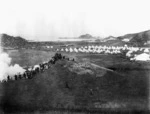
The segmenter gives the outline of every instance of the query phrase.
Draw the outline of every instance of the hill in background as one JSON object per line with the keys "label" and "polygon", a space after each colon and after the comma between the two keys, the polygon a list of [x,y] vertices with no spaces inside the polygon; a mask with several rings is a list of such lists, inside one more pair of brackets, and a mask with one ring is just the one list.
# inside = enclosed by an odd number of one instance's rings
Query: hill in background
{"label": "hill in background", "polygon": [[16,48],[23,47],[29,42],[23,38],[18,36],[19,37],[10,36],[6,34],[1,34],[1,38],[0,36],[1,40],[1,45],[4,47],[12,47]]}
{"label": "hill in background", "polygon": [[65,45],[65,43],[71,43],[72,45],[76,44],[85,43],[85,44],[89,42],[90,43],[96,43],[96,45],[101,45],[101,44],[105,45],[114,46],[125,46],[123,45],[127,44],[131,46],[146,47],[150,47],[150,30],[146,31],[138,33],[128,34],[121,36],[117,37],[111,36],[101,39],[100,37],[93,37],[93,36],[89,34],[85,34],[80,36],[76,38],[72,38],[66,37],[62,39],[66,39],[64,41],[60,40],[59,42],[55,41],[47,41],[43,42],[31,41],[33,42],[24,39],[24,38],[17,36],[19,37],[10,36],[6,34],[1,34],[1,45],[4,47],[21,48],[30,48],[34,47],[39,48],[46,45],[57,45],[62,44],[60,45]]}
{"label": "hill in background", "polygon": [[140,46],[138,47],[144,46],[149,47],[150,45],[150,30],[146,31],[144,31],[139,33],[127,34],[123,36],[117,37],[119,40],[129,39],[129,43],[134,46]]}
{"label": "hill in background", "polygon": [[81,38],[86,38],[84,39],[91,38],[95,38],[91,35],[89,34],[85,34],[78,37]]}

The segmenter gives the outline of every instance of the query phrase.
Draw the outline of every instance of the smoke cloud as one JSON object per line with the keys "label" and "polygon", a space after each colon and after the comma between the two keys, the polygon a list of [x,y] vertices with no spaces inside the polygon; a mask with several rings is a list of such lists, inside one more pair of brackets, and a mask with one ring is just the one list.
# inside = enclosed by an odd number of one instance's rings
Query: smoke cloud
{"label": "smoke cloud", "polygon": [[20,66],[17,64],[13,65],[15,66],[11,65],[11,59],[8,54],[3,52],[0,46],[0,81],[7,80],[7,77],[9,74],[10,78],[14,78],[15,73],[16,74],[20,74],[18,73],[23,74],[25,71],[25,69],[24,69]]}

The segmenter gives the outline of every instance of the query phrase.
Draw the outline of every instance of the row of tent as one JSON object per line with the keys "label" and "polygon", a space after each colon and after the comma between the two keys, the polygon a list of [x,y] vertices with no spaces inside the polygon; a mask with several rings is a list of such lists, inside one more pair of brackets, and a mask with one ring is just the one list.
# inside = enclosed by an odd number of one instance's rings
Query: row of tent
{"label": "row of tent", "polygon": [[88,45],[90,46],[73,47],[75,48],[69,47],[71,48],[65,48],[57,49],[58,52],[63,52],[74,53],[72,52],[77,53],[87,53],[102,54],[121,54],[125,53],[125,55],[123,56],[125,56],[131,60],[131,61],[135,60],[136,61],[149,61],[150,59],[150,50],[149,48],[137,47],[129,47],[128,45],[120,46],[111,46],[91,45],[92,46]]}
{"label": "row of tent", "polygon": [[[99,46],[97,45],[93,46],[95,45],[90,46],[90,45],[88,46],[75,47],[73,48],[74,47],[66,48],[56,49],[57,52],[68,52],[72,53],[70,52],[81,53],[100,53],[98,54],[102,53],[111,54],[116,54],[120,53],[125,50],[133,51],[137,51],[140,50],[140,51],[144,50],[144,48],[136,47],[129,47],[128,45],[120,46],[103,46],[99,45]],[[148,50],[146,49],[145,49],[146,51]]]}

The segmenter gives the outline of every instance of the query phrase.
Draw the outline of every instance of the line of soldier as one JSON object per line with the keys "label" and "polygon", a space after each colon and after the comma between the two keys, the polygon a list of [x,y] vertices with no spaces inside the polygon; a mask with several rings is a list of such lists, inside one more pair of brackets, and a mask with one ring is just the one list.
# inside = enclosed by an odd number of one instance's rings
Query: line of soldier
{"label": "line of soldier", "polygon": [[[67,57],[61,55],[61,53],[57,53],[51,58],[53,59],[51,59],[47,62],[42,63],[38,65],[33,66],[35,67],[30,68],[26,68],[26,71],[22,74],[18,73],[20,74],[16,75],[18,74],[14,75],[13,79],[8,74],[7,78],[7,81],[12,80],[25,79],[32,79],[37,73],[42,72],[43,72],[51,67],[51,65],[56,63],[56,61],[63,59],[68,60],[69,62],[69,58],[65,58]],[[74,58],[71,60],[74,61]],[[6,80],[3,81],[6,82]]]}

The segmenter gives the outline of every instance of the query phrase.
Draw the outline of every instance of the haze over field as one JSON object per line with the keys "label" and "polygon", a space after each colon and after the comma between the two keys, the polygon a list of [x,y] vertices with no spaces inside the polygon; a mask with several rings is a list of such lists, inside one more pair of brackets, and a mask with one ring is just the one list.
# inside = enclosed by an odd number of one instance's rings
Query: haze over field
{"label": "haze over field", "polygon": [[15,0],[11,1],[7,0],[1,0],[0,7],[0,12],[1,16],[0,21],[0,33],[4,33],[15,36],[20,36],[25,38],[29,40],[33,40],[42,41],[40,40],[48,41],[55,40],[59,37],[77,37],[81,35],[86,33],[90,34],[94,36],[98,36],[102,37],[111,35],[114,36],[121,36],[128,33],[135,33],[147,30],[149,30],[150,26],[150,16],[148,15],[150,10],[149,4],[149,0],[112,0],[114,1],[108,0],[62,0],[43,0]]}

